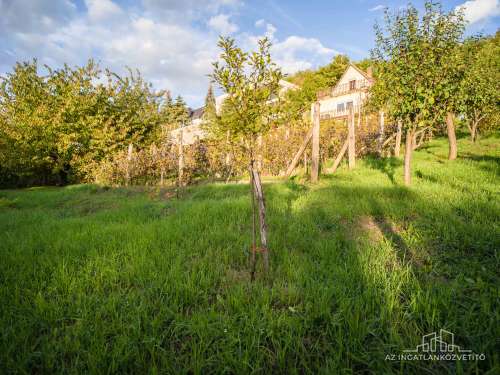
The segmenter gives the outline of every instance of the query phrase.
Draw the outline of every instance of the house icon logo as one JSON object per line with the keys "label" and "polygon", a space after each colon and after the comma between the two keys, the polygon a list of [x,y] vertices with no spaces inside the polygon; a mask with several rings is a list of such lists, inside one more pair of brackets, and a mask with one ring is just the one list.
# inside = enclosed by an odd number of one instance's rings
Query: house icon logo
{"label": "house icon logo", "polygon": [[408,350],[404,350],[404,352],[411,353],[472,353],[472,350],[468,350],[462,349],[457,345],[455,344],[454,335],[453,333],[440,328],[439,335],[435,332],[430,333],[423,336],[421,344],[417,345],[416,349]]}
{"label": "house icon logo", "polygon": [[430,333],[423,336],[419,345],[417,345],[415,349],[403,350],[403,352],[398,354],[393,353],[386,355],[385,359],[391,361],[414,361],[418,360],[431,361],[483,361],[486,357],[484,353],[479,354],[475,353],[471,350],[466,349],[462,349],[459,345],[455,344],[455,338],[453,333],[444,329],[440,329],[439,333],[435,332]]}

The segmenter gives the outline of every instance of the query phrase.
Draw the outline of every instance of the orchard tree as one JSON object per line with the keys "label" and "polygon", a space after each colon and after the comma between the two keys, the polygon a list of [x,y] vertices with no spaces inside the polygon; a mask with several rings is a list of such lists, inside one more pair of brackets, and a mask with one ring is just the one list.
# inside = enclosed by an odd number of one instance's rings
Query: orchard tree
{"label": "orchard tree", "polygon": [[[212,78],[227,95],[223,105],[227,110],[215,124],[214,132],[225,134],[230,133],[233,138],[237,140],[248,160],[252,197],[253,217],[253,237],[251,267],[252,281],[255,277],[256,261],[256,251],[262,252],[264,269],[267,273],[269,267],[269,258],[267,244],[267,232],[264,195],[259,172],[256,166],[256,150],[258,137],[268,132],[278,113],[275,103],[279,96],[279,82],[282,77],[280,69],[272,62],[270,54],[270,42],[266,37],[258,41],[258,51],[248,53],[236,46],[234,39],[227,37],[220,37],[218,45],[222,50],[220,57],[222,61],[215,62]],[[256,241],[256,203],[259,216],[260,238],[260,246],[257,250]]]}
{"label": "orchard tree", "polygon": [[[455,71],[457,45],[463,29],[463,18],[460,13],[443,13],[439,5],[432,2],[426,2],[422,18],[415,7],[411,5],[393,14],[386,10],[383,26],[375,25],[376,45],[372,52],[372,58],[376,64],[377,78],[372,93],[373,101],[377,103],[387,102],[387,110],[392,118],[400,121],[406,134],[404,169],[404,179],[406,186],[411,184],[411,160],[413,149],[413,140],[416,132],[425,128],[434,126],[443,118],[445,113],[452,111],[457,104],[454,96],[458,89],[459,75]],[[453,138],[450,133],[450,145],[454,136],[453,128]],[[442,54],[450,54],[446,59]]]}
{"label": "orchard tree", "polygon": [[463,59],[467,67],[460,88],[460,111],[465,117],[469,129],[472,142],[476,140],[479,127],[484,124],[488,118],[494,117],[498,112],[498,108],[500,101],[500,31],[495,36],[490,38],[472,38],[466,41],[463,46]]}

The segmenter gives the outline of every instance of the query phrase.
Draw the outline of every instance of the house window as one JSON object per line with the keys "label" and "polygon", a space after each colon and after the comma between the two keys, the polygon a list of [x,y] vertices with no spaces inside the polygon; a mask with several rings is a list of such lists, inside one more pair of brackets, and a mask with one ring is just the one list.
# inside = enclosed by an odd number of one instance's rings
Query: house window
{"label": "house window", "polygon": [[356,88],[356,80],[353,80],[349,81],[349,90],[355,90]]}
{"label": "house window", "polygon": [[346,103],[346,108],[348,111],[352,109],[353,107],[353,101],[350,101]]}
{"label": "house window", "polygon": [[337,112],[344,112],[344,103],[338,103],[337,106]]}

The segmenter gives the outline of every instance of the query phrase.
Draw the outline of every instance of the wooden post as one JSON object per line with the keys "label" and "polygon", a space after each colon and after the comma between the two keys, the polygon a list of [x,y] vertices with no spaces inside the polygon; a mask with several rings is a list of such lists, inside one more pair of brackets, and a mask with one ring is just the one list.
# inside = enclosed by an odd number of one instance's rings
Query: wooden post
{"label": "wooden post", "polygon": [[337,157],[334,162],[331,172],[334,173],[338,167],[341,161],[345,154],[346,150],[347,150],[349,141],[347,140],[346,140],[343,145]]}
{"label": "wooden post", "polygon": [[402,121],[398,119],[397,124],[396,142],[395,144],[394,153],[395,157],[399,157],[400,156],[400,152],[402,133]]}
{"label": "wooden post", "polygon": [[352,106],[349,111],[348,120],[348,162],[349,168],[350,170],[354,168],[355,166],[355,135],[354,112]]}
{"label": "wooden post", "polygon": [[295,168],[298,163],[308,144],[311,139],[312,135],[312,129],[310,129],[298,151],[294,157],[292,161],[288,167],[286,173],[285,172],[286,177],[289,177]]}
{"label": "wooden post", "polygon": [[385,120],[384,113],[381,109],[379,112],[379,129],[378,148],[378,153],[381,154],[382,154],[383,143],[385,130]]}
{"label": "wooden post", "polygon": [[133,148],[133,144],[131,142],[128,147],[127,157],[126,176],[126,186],[128,186],[130,181],[130,166],[132,159]]}
{"label": "wooden post", "polygon": [[316,102],[314,105],[313,121],[312,134],[312,144],[311,167],[311,182],[315,184],[318,180],[319,170],[319,145],[320,123],[320,103]]}
{"label": "wooden post", "polygon": [[183,129],[181,128],[179,133],[178,146],[178,183],[179,187],[183,186],[183,182],[184,162],[183,141]]}
{"label": "wooden post", "polygon": [[267,228],[266,221],[265,204],[264,195],[260,178],[258,171],[254,168],[252,168],[252,178],[259,217],[260,239],[261,246],[261,250],[263,257],[264,270],[267,273],[269,269],[269,257],[267,243]]}

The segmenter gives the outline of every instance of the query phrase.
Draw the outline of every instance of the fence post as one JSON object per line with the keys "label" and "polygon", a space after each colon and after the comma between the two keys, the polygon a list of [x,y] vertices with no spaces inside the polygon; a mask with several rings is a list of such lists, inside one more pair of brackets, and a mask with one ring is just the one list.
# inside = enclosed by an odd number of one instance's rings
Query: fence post
{"label": "fence post", "polygon": [[318,180],[319,170],[319,145],[320,123],[320,103],[316,102],[314,105],[312,137],[312,144],[311,167],[311,182],[315,184]]}
{"label": "fence post", "polygon": [[179,133],[178,144],[178,151],[179,155],[178,160],[178,183],[179,187],[183,186],[183,182],[184,162],[183,141],[183,129],[181,128]]}
{"label": "fence post", "polygon": [[128,186],[130,181],[130,166],[132,159],[133,148],[133,144],[131,142],[128,147],[127,157],[126,176],[126,186]]}
{"label": "fence post", "polygon": [[385,128],[385,122],[384,111],[380,110],[379,113],[379,129],[378,148],[378,152],[381,156],[382,152],[384,138]]}
{"label": "fence post", "polygon": [[353,169],[355,166],[355,128],[354,111],[352,107],[351,107],[349,111],[348,126],[348,163],[349,169]]}

